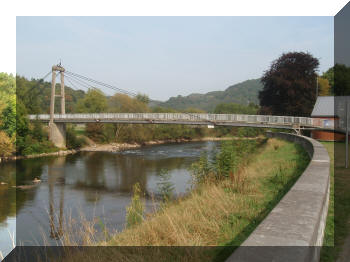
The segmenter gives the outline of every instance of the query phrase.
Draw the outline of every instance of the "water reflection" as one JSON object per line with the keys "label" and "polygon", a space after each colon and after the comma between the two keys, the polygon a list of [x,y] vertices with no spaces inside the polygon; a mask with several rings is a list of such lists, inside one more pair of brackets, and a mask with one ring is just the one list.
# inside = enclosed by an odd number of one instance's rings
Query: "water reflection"
{"label": "water reflection", "polygon": [[[48,165],[48,175],[49,197],[49,210],[50,232],[50,238],[54,239],[59,240],[63,233],[63,218],[64,196],[64,191],[65,177],[63,172],[65,164],[65,158],[61,157],[56,159]],[[59,212],[58,216],[55,212],[55,205],[54,190],[55,184],[59,184]],[[56,227],[56,218],[58,217],[58,223],[58,227]]]}
{"label": "water reflection", "polygon": [[6,220],[8,216],[9,217],[15,216],[16,212],[16,192],[14,188],[12,187],[16,185],[16,178],[15,173],[16,175],[15,163],[12,163],[12,164],[0,166],[0,228],[2,222],[3,224]]}
{"label": "water reflection", "polygon": [[[135,183],[139,183],[146,197],[146,209],[150,212],[156,203],[147,197],[157,192],[157,184],[160,178],[159,176],[162,169],[169,169],[170,180],[174,185],[177,194],[184,194],[190,187],[190,176],[188,169],[191,164],[198,159],[202,151],[209,151],[217,146],[217,142],[198,142],[194,143],[155,146],[115,153],[94,152],[88,153],[82,153],[60,157],[52,157],[21,160],[17,161],[17,176],[8,179],[10,186],[16,180],[18,185],[33,185],[29,187],[17,188],[16,193],[9,185],[5,193],[0,191],[0,194],[7,194],[7,201],[0,200],[1,219],[14,215],[16,208],[12,204],[12,210],[7,203],[13,203],[17,196],[17,245],[57,245],[65,227],[65,223],[71,219],[78,221],[82,212],[88,221],[96,219],[102,220],[104,225],[108,228],[122,230],[125,226],[126,206],[130,203],[132,188]],[[2,174],[14,169],[14,163],[7,163],[0,168]],[[35,177],[40,178],[41,183],[32,183]]]}

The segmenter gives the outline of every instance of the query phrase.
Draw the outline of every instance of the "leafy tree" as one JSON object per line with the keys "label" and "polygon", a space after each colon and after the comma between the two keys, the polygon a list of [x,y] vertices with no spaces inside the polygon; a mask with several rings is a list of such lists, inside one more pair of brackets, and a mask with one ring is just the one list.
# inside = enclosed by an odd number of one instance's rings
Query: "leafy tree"
{"label": "leafy tree", "polygon": [[85,143],[84,139],[82,137],[78,137],[76,133],[73,125],[68,125],[66,128],[66,145],[68,149],[73,149],[82,147]]}
{"label": "leafy tree", "polygon": [[319,77],[318,78],[318,95],[321,96],[327,96],[331,95],[331,87],[327,78]]}
{"label": "leafy tree", "polygon": [[142,102],[146,104],[148,104],[150,101],[149,97],[145,94],[138,94],[136,97],[137,100]]}
{"label": "leafy tree", "polygon": [[0,128],[6,132],[9,137],[15,136],[14,135],[16,131],[16,104],[13,97],[9,102],[8,106],[4,109],[1,115],[1,123]]}
{"label": "leafy tree", "polygon": [[84,98],[80,99],[77,104],[77,108],[78,112],[83,113],[97,113],[106,112],[108,107],[107,100],[106,96],[102,93],[102,91],[95,89],[89,89]]}
{"label": "leafy tree", "polygon": [[[29,80],[20,76],[16,76],[17,94],[17,98],[21,100],[25,106],[28,114],[36,114],[41,113],[45,114],[49,113],[51,94],[51,83],[40,80],[35,79]],[[69,87],[70,86],[65,86],[66,112],[69,113],[76,112],[77,101],[83,98],[85,94],[85,92],[81,90],[75,90]],[[55,112],[60,112],[60,104],[59,100],[56,100],[55,107]],[[58,82],[56,85],[56,92],[60,89],[60,85]]]}
{"label": "leafy tree", "polygon": [[326,72],[325,71],[322,75],[322,78],[324,78],[328,80],[329,84],[333,91],[334,83],[334,67],[329,68]]}
{"label": "leafy tree", "polygon": [[10,102],[14,102],[15,104],[15,99],[16,85],[14,77],[11,74],[9,75],[5,73],[0,73],[0,114],[7,107]]}
{"label": "leafy tree", "polygon": [[350,95],[350,67],[348,67],[342,64],[336,64],[334,67],[334,95],[339,96],[346,96]]}
{"label": "leafy tree", "polygon": [[27,117],[27,112],[21,100],[17,100],[16,109],[16,128],[17,136],[25,137],[29,132],[29,121]]}
{"label": "leafy tree", "polygon": [[[106,96],[100,91],[96,89],[89,89],[84,98],[80,99],[77,104],[77,108],[78,112],[83,113],[96,113],[107,112],[108,107],[107,100]],[[86,125],[86,131],[88,136],[93,140],[101,142],[105,142],[104,128],[103,124],[99,123],[90,123]]]}
{"label": "leafy tree", "polygon": [[115,94],[115,95],[110,98],[109,105],[109,111],[112,112],[119,113],[117,112],[132,113],[141,113],[148,112],[150,111],[147,105],[144,101],[146,100],[146,96],[138,96],[138,98],[132,98],[127,95],[118,93]]}
{"label": "leafy tree", "polygon": [[9,138],[5,132],[1,131],[0,132],[0,157],[4,157],[9,156],[14,152],[14,148],[13,143],[10,138]]}
{"label": "leafy tree", "polygon": [[266,114],[283,115],[305,116],[309,116],[313,108],[316,98],[316,70],[319,65],[319,61],[308,53],[300,52],[291,52],[283,54],[276,60],[272,64],[269,70],[265,72],[261,80],[264,86],[263,90],[259,92],[259,97],[261,109],[260,113]]}

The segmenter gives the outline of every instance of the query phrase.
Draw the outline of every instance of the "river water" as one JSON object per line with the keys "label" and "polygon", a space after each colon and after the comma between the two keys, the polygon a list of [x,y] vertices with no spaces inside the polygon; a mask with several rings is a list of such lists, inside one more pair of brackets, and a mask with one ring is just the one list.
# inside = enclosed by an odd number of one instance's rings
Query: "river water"
{"label": "river water", "polygon": [[[162,170],[168,170],[169,180],[174,186],[176,195],[186,194],[191,187],[191,178],[189,168],[193,162],[198,160],[202,152],[206,151],[211,152],[218,147],[218,142],[190,142],[192,143],[170,144],[151,146],[114,153],[108,152],[87,152],[59,157],[50,157],[21,160],[0,164],[0,181],[4,181],[8,184],[0,186],[0,251],[5,254],[11,249],[12,243],[11,235],[16,230],[16,244],[29,246],[38,245],[57,245],[65,224],[74,221],[78,224],[83,214],[85,220],[90,221],[94,219],[102,222],[103,227],[120,231],[125,227],[126,207],[130,204],[133,185],[138,182],[145,195],[146,211],[151,212],[157,205],[157,199],[150,197],[159,192],[159,185]],[[15,181],[22,188],[13,189]],[[40,183],[32,183],[35,178],[41,179]],[[15,198],[17,205],[17,216],[16,216]]]}

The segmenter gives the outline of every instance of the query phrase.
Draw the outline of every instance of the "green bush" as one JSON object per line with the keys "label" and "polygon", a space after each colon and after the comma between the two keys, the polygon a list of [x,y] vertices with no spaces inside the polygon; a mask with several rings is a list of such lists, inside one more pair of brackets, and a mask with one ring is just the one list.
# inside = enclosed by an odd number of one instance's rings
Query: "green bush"
{"label": "green bush", "polygon": [[192,178],[192,182],[195,186],[197,184],[201,184],[212,170],[213,170],[213,165],[209,162],[208,155],[206,152],[202,152],[200,159],[196,162],[192,164],[190,168]]}
{"label": "green bush", "polygon": [[171,175],[170,175],[168,170],[166,169],[162,169],[160,172],[159,177],[160,175],[160,182],[157,183],[158,190],[160,195],[161,195],[163,202],[167,202],[172,199],[174,192],[174,188],[175,190],[174,184],[171,182],[170,181]]}
{"label": "green bush", "polygon": [[48,153],[57,152],[58,150],[58,148],[54,146],[52,142],[47,140],[41,141],[43,142],[38,141],[31,136],[32,135],[27,135],[24,140],[23,143],[20,154],[21,153],[23,155],[28,155],[44,153]]}
{"label": "green bush", "polygon": [[215,155],[214,159],[211,160],[206,153],[203,153],[198,161],[192,164],[191,168],[190,168],[192,176],[194,179],[195,184],[199,184],[203,182],[207,178],[209,174],[214,174],[215,179],[219,180],[230,176],[234,176],[243,163],[248,159],[248,155],[254,153],[257,148],[267,140],[265,139],[245,140],[237,140],[223,141],[221,144],[220,152]]}
{"label": "green bush", "polygon": [[66,130],[66,147],[69,149],[76,149],[82,147],[85,143],[85,142],[84,138],[80,137],[78,137],[74,129],[74,127],[68,127]]}

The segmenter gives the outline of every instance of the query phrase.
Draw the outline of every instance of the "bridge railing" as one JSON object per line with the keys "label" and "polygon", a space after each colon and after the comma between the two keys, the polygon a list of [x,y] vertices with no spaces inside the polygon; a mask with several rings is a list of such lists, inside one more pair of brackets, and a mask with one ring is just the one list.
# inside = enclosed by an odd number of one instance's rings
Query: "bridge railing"
{"label": "bridge railing", "polygon": [[[325,128],[330,128],[334,127],[334,121],[332,120],[303,117],[283,116],[259,115],[229,114],[222,114],[176,113],[93,113],[89,114],[55,114],[53,118],[57,121],[62,121],[66,120],[68,121],[81,120],[79,121],[86,119],[99,121],[108,120],[135,120],[158,121],[184,121],[199,122],[201,121],[214,123],[217,122],[239,122],[257,124],[285,125],[296,126],[301,125],[303,126]],[[47,114],[42,114],[40,115],[31,115],[28,117],[32,120],[48,121],[51,117]]]}

